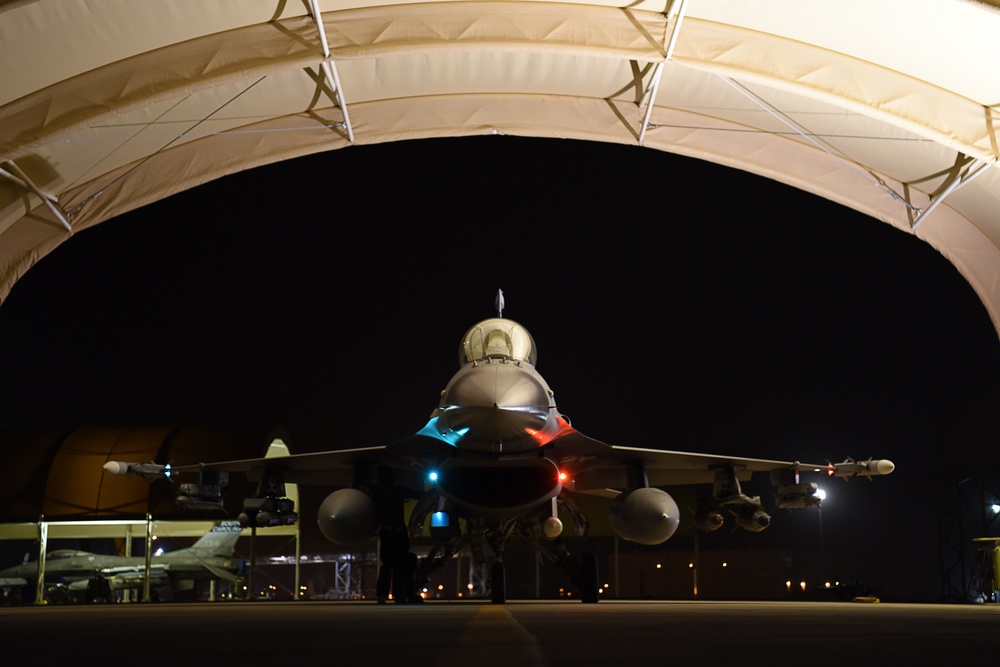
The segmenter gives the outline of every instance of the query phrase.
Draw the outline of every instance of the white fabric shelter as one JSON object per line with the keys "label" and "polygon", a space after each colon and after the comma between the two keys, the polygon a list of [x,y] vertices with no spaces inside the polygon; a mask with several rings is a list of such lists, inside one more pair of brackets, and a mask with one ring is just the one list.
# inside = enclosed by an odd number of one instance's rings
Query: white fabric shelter
{"label": "white fabric shelter", "polygon": [[[647,146],[743,169],[824,196],[920,237],[951,261],[979,294],[994,324],[1000,330],[1000,0],[709,0],[428,2],[383,4],[376,0],[0,0],[0,301],[36,262],[79,230],[227,174],[316,152],[407,139],[499,133],[535,137],[562,137]],[[671,174],[645,176],[669,186]]]}

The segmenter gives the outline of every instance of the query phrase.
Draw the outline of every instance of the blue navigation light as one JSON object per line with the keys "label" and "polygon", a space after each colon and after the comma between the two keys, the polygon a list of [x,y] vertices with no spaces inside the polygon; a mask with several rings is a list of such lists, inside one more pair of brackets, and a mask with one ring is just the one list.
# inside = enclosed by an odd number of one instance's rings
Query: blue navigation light
{"label": "blue navigation light", "polygon": [[164,469],[164,477],[168,478],[171,476],[172,472],[171,468],[171,464],[167,463],[169,464],[165,464]]}
{"label": "blue navigation light", "polygon": [[431,516],[431,528],[445,528],[450,526],[450,518],[447,512],[441,511],[436,511]]}
{"label": "blue navigation light", "polygon": [[436,471],[432,471],[428,473],[427,477],[430,482],[436,482],[438,479],[438,474]]}

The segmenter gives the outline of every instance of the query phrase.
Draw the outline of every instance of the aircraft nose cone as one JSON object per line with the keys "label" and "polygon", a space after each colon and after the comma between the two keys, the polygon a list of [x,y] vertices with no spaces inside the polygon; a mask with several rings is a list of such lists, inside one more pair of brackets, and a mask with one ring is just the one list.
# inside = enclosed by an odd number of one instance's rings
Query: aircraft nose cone
{"label": "aircraft nose cone", "polygon": [[543,429],[549,420],[549,397],[545,387],[531,374],[512,363],[488,363],[470,369],[453,380],[442,396],[440,421],[451,431],[464,431],[463,448],[493,451],[502,446],[503,451],[533,447],[538,443],[530,439],[530,435]]}

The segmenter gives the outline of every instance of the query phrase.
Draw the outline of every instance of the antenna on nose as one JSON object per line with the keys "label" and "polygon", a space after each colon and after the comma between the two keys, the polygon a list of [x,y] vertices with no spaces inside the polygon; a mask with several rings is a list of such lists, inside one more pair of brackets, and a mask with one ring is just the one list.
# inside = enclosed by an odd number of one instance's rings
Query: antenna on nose
{"label": "antenna on nose", "polygon": [[498,317],[502,318],[502,311],[504,307],[504,299],[502,290],[498,288],[495,302],[495,306],[497,310]]}

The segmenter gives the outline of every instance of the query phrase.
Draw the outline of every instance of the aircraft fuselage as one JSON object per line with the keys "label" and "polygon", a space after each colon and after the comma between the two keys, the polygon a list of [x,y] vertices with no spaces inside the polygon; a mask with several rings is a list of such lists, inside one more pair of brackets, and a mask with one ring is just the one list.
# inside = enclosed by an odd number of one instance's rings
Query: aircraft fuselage
{"label": "aircraft fuselage", "polygon": [[437,412],[437,428],[442,437],[464,451],[499,455],[533,451],[546,444],[560,432],[561,422],[553,400],[553,393],[543,378],[530,365],[502,357],[467,363],[453,377],[443,392]]}

